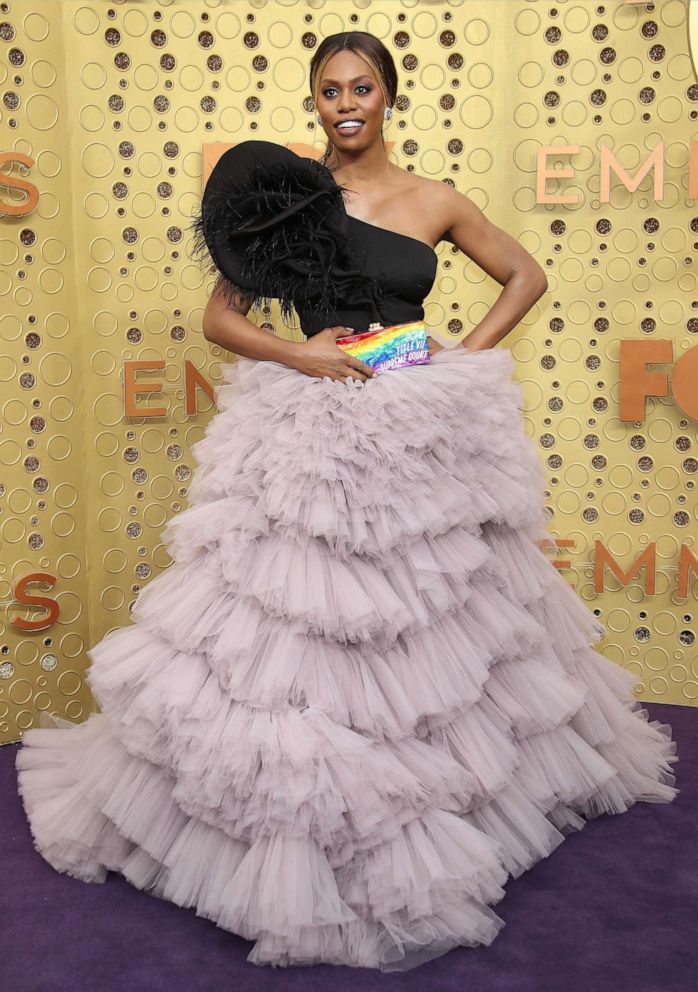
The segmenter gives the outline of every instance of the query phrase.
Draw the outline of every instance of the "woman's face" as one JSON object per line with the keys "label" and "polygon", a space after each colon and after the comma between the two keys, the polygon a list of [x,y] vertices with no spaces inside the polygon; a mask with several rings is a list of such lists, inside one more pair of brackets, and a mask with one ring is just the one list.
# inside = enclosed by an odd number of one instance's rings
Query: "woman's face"
{"label": "woman's face", "polygon": [[[379,140],[384,120],[384,97],[375,75],[368,63],[352,51],[344,50],[335,54],[326,64],[319,83],[317,103],[317,110],[321,117],[323,126],[331,142],[338,150],[350,152],[361,150]],[[338,127],[339,122],[352,120],[361,121],[360,125],[349,129]]]}

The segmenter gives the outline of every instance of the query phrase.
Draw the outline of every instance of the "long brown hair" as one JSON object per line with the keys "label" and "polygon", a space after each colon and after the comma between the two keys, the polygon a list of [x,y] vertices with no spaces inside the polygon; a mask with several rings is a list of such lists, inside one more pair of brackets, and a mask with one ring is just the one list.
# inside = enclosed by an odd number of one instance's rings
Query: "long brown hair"
{"label": "long brown hair", "polygon": [[[397,96],[398,79],[396,67],[391,53],[377,37],[365,31],[350,31],[332,34],[323,39],[310,61],[310,87],[314,103],[317,109],[320,82],[324,68],[328,60],[339,51],[350,50],[366,60],[371,67],[383,92],[386,105],[391,108],[394,104]],[[329,140],[320,161],[325,164],[332,151],[332,144]]]}

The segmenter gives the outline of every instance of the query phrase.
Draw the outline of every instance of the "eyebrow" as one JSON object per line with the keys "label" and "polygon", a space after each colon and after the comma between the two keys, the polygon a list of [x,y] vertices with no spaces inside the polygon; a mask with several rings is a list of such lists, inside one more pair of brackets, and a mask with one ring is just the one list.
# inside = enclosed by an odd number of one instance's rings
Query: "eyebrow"
{"label": "eyebrow", "polygon": [[[350,82],[353,83],[360,79],[365,78],[370,79],[370,76],[365,73],[353,78]],[[323,79],[322,84],[323,85],[330,83],[337,84],[338,80],[330,79],[325,78],[327,79]]]}

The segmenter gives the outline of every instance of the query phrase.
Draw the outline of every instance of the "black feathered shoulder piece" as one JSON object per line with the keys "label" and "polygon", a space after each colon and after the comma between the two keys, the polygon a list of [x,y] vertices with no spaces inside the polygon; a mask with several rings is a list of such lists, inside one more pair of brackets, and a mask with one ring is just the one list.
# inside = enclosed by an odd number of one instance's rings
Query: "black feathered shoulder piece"
{"label": "black feathered shoulder piece", "polygon": [[278,298],[284,322],[291,316],[295,300],[302,300],[305,308],[329,319],[341,301],[376,303],[381,297],[380,283],[365,271],[366,250],[352,238],[344,205],[344,187],[337,183],[328,168],[315,160],[299,156],[286,147],[270,142],[249,140],[232,147],[221,156],[209,177],[198,214],[193,218],[194,255],[204,254],[217,270],[228,302],[244,298],[255,310]]}

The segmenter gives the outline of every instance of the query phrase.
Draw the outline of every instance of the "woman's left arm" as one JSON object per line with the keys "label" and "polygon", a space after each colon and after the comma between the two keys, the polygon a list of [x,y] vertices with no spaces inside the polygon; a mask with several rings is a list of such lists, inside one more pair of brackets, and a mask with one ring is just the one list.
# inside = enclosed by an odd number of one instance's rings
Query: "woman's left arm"
{"label": "woman's left arm", "polygon": [[491,222],[472,200],[446,184],[440,183],[439,206],[443,211],[444,233],[441,239],[454,244],[502,286],[503,290],[487,314],[460,343],[468,350],[480,350],[493,347],[516,325],[546,291],[548,284],[545,272],[532,256],[514,238]]}

